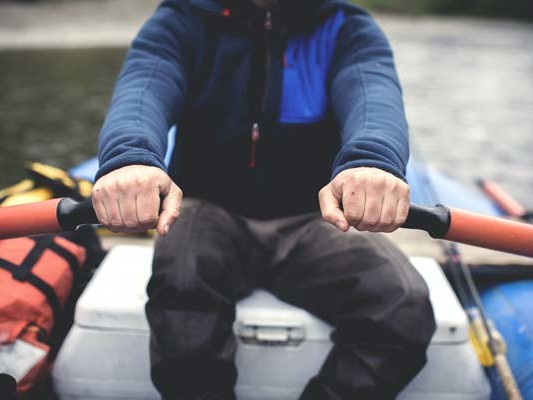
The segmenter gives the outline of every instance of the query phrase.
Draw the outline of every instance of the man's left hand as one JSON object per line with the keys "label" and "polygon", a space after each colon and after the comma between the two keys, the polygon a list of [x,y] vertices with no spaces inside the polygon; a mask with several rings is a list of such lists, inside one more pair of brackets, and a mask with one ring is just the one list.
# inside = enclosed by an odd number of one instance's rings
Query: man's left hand
{"label": "man's left hand", "polygon": [[323,218],[343,231],[347,231],[350,225],[361,231],[384,232],[392,232],[404,224],[409,210],[409,186],[400,179],[389,173],[375,168],[360,167],[345,170],[341,172],[327,185],[319,193],[319,201]]}

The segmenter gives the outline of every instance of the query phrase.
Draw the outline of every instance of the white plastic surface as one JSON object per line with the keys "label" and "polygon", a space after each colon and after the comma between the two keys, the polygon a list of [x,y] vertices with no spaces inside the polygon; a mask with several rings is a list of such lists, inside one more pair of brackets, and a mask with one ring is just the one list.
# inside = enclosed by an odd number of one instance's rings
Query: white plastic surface
{"label": "white plastic surface", "polygon": [[[75,322],[80,326],[102,329],[148,330],[148,326],[144,313],[144,306],[147,299],[146,288],[151,272],[152,248],[147,246],[124,246],[116,246],[107,256],[79,300],[76,309]],[[433,343],[457,343],[466,341],[468,337],[466,316],[438,264],[430,258],[411,258],[412,263],[421,274],[429,286],[431,299],[438,324],[438,328],[433,338]],[[237,320],[297,323],[306,326],[306,340],[327,340],[331,329],[328,325],[303,310],[284,303],[265,291],[257,290],[253,295],[239,303],[237,311]]]}
{"label": "white plastic surface", "polygon": [[107,255],[78,301],[75,314],[75,324],[88,328],[107,329],[133,330],[148,331],[149,327],[144,312],[144,306],[147,300],[146,287],[151,275],[151,267],[153,252],[153,248],[148,246],[120,245],[113,248]]}
{"label": "white plastic surface", "polygon": [[[135,400],[159,398],[149,378],[149,338],[144,306],[147,299],[145,290],[151,271],[152,248],[136,246],[117,246],[108,255],[77,304],[75,323],[61,349],[53,370],[54,384],[61,400],[129,399]],[[268,346],[239,342],[236,360],[239,370],[239,378],[236,389],[239,400],[285,400],[296,399],[306,381],[318,371],[331,346],[329,338],[331,327],[304,311],[281,302],[266,292],[257,290],[253,295],[238,304],[235,330],[244,325],[266,326],[263,336],[277,339],[281,336],[275,328],[285,326],[303,328],[303,341],[296,346],[282,345]],[[467,318],[438,264],[428,258],[414,258],[412,262],[428,284],[438,326],[437,332],[428,351],[428,364],[401,394],[398,400],[487,400],[490,395],[490,388],[467,337]]]}

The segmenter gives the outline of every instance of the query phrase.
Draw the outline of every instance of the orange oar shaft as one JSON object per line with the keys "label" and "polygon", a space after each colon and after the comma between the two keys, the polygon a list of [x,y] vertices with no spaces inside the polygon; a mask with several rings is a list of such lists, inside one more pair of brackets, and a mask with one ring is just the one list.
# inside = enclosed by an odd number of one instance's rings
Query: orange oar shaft
{"label": "orange oar shaft", "polygon": [[480,180],[478,183],[481,188],[487,196],[489,196],[503,212],[512,217],[521,218],[525,216],[528,211],[517,201],[499,185],[493,182],[485,180]]}
{"label": "orange oar shaft", "polygon": [[[441,205],[429,208],[411,204],[408,217],[403,227],[413,229],[419,229],[427,232],[433,237],[511,253],[533,257],[533,225],[483,215],[463,210],[451,208]],[[74,230],[78,225],[98,223],[90,198],[79,202],[69,198],[63,198],[25,205],[0,208],[0,239],[46,233],[58,232],[64,230]]]}
{"label": "orange oar shaft", "polygon": [[57,218],[57,211],[58,205],[61,199],[53,199],[37,203],[16,206],[4,207],[0,207],[0,239],[4,239],[13,237],[26,236],[45,233],[60,232],[62,228]]}
{"label": "orange oar shaft", "polygon": [[92,207],[92,202],[90,198],[79,202],[69,198],[59,198],[40,202],[22,205],[5,207],[0,207],[0,239],[4,239],[41,234],[75,230],[79,225],[86,224],[97,224],[98,220]]}
{"label": "orange oar shaft", "polygon": [[450,223],[448,231],[443,237],[443,239],[506,252],[526,256],[533,257],[533,225],[504,219],[486,216],[463,210],[450,208]]}

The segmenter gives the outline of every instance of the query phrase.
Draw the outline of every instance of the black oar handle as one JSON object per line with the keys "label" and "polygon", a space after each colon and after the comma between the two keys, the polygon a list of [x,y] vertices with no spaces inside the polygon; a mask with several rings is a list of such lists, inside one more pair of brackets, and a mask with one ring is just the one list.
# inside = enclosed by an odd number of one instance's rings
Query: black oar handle
{"label": "black oar handle", "polygon": [[[409,229],[423,230],[429,233],[432,238],[443,238],[449,230],[451,220],[449,210],[446,206],[440,205],[433,207],[425,207],[412,204],[406,221],[402,227]],[[57,219],[60,225],[63,230],[75,230],[79,225],[90,224],[99,224],[90,198],[79,202],[70,198],[63,198],[59,203],[57,210]]]}
{"label": "black oar handle", "polygon": [[437,205],[433,207],[425,207],[414,204],[411,203],[407,219],[402,228],[422,230],[428,232],[431,237],[439,239],[445,237],[449,230],[451,222],[451,214],[449,209],[443,205]]}
{"label": "black oar handle", "polygon": [[85,199],[81,201],[77,201],[71,198],[63,198],[59,203],[57,207],[57,220],[62,229],[66,231],[74,231],[79,225],[94,224],[98,224],[99,222],[97,218],[93,207],[91,198]]}

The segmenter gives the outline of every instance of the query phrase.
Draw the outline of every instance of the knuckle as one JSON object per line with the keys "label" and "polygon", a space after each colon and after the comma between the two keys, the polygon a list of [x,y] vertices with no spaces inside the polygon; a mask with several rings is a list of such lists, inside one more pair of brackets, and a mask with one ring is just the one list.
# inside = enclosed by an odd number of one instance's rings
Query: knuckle
{"label": "knuckle", "polygon": [[137,221],[133,219],[129,218],[125,220],[124,223],[125,228],[130,229],[135,229],[139,227],[139,225]]}
{"label": "knuckle", "polygon": [[354,227],[359,231],[368,231],[372,228],[365,224],[359,224]]}
{"label": "knuckle", "polygon": [[155,225],[158,219],[156,214],[154,213],[144,213],[139,216],[139,222],[143,225],[147,226],[151,226]]}
{"label": "knuckle", "polygon": [[115,229],[118,230],[122,228],[122,221],[118,219],[115,217],[111,217],[108,223],[108,224],[111,229]]}
{"label": "knuckle", "polygon": [[410,187],[405,182],[401,181],[398,180],[398,192],[403,195],[408,195],[410,192]]}
{"label": "knuckle", "polygon": [[357,183],[357,182],[361,180],[361,177],[357,175],[352,174],[348,174],[345,178],[344,176],[344,183],[347,185],[353,185]]}
{"label": "knuckle", "polygon": [[386,179],[385,185],[388,190],[392,192],[395,192],[401,190],[401,185],[399,179],[396,178]]}
{"label": "knuckle", "polygon": [[398,227],[404,225],[407,219],[407,215],[401,215],[397,216],[394,222],[394,224]]}
{"label": "knuckle", "polygon": [[346,218],[351,222],[358,222],[360,221],[362,217],[361,213],[351,210],[350,210],[345,213]]}
{"label": "knuckle", "polygon": [[373,227],[377,226],[380,221],[379,222],[379,217],[373,216],[369,216],[364,219],[363,224],[367,225],[365,226]]}
{"label": "knuckle", "polygon": [[349,175],[347,179],[347,183],[349,187],[357,187],[366,185],[368,181],[368,176],[366,173],[362,173],[364,174]]}
{"label": "knuckle", "polygon": [[150,189],[152,185],[152,181],[149,176],[143,175],[138,177],[137,176],[137,180],[136,185],[140,188],[144,190]]}
{"label": "knuckle", "polygon": [[100,181],[96,183],[92,189],[91,193],[93,198],[100,199],[102,199],[106,193],[107,191],[107,187],[105,183],[101,183]]}
{"label": "knuckle", "polygon": [[120,179],[122,180],[117,180],[115,184],[116,189],[120,192],[123,193],[127,192],[130,186],[129,180],[128,180]]}
{"label": "knuckle", "polygon": [[394,217],[392,216],[386,215],[388,216],[383,216],[381,219],[381,225],[385,226],[389,226],[393,224],[394,222]]}
{"label": "knuckle", "polygon": [[[390,233],[397,229],[396,228],[396,227],[392,225],[387,225],[385,226],[379,227],[379,232]],[[376,230],[377,231],[378,233],[378,230]]]}
{"label": "knuckle", "polygon": [[380,176],[376,176],[373,181],[375,187],[381,190],[386,189],[387,189],[388,184],[388,180],[384,178],[386,177]]}

